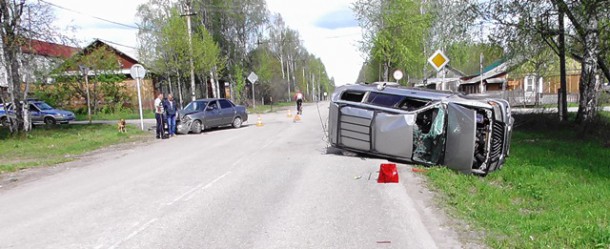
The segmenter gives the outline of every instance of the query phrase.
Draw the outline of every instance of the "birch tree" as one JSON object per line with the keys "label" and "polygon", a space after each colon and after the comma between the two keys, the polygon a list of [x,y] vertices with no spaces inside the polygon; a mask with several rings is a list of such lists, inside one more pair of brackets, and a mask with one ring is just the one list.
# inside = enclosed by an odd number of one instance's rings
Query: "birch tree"
{"label": "birch tree", "polygon": [[33,74],[37,66],[32,57],[24,56],[22,49],[28,47],[29,42],[33,39],[48,41],[63,41],[67,40],[65,35],[61,34],[62,29],[53,26],[54,17],[53,13],[48,5],[42,2],[37,1],[13,0],[0,0],[0,66],[5,77],[6,85],[0,85],[0,93],[4,101],[11,101],[15,111],[15,118],[9,117],[10,130],[12,134],[28,132],[30,128],[28,107],[23,101],[27,99],[30,81],[36,80]]}
{"label": "birch tree", "polygon": [[[599,83],[596,79],[596,74],[600,72],[609,80],[610,74],[607,62],[604,58],[608,55],[608,44],[599,38],[610,34],[610,26],[604,24],[610,19],[607,11],[610,7],[610,2],[606,1],[585,0],[581,1],[565,1],[561,0],[539,1],[493,0],[479,6],[481,15],[496,26],[494,32],[495,42],[507,48],[514,58],[527,58],[549,47],[558,55],[564,52],[573,59],[581,63],[581,71],[579,88],[580,94],[579,107],[576,122],[582,124],[590,123],[597,117],[597,93],[599,89]],[[566,18],[565,22],[566,26],[561,34],[567,37],[565,51],[559,45],[559,12],[565,13]]]}

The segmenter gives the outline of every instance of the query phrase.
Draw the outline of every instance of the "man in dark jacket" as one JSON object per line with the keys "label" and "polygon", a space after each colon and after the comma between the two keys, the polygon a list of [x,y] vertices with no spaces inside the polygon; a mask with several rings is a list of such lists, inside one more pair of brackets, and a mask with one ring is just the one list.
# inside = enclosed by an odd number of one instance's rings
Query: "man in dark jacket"
{"label": "man in dark jacket", "polygon": [[164,108],[166,112],[167,118],[169,136],[171,137],[175,136],[176,132],[176,115],[179,108],[178,108],[172,94],[169,94],[167,99],[164,102]]}

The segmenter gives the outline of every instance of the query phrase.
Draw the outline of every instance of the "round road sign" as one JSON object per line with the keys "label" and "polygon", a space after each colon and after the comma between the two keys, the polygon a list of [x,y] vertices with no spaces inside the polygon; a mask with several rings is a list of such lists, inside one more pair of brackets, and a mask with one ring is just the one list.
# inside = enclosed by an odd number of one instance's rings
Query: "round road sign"
{"label": "round road sign", "polygon": [[144,78],[146,74],[146,70],[142,65],[138,64],[134,64],[130,69],[130,74],[132,78],[137,79],[139,78],[140,79]]}

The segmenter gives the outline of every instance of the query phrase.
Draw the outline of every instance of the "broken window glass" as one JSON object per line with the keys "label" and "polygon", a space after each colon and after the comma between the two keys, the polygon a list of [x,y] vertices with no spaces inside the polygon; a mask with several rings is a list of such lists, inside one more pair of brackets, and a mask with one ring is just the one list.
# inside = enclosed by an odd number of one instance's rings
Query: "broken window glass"
{"label": "broken window glass", "polygon": [[445,142],[446,138],[444,134],[445,132],[445,108],[434,108],[418,113],[414,129],[413,146],[414,147],[412,160],[423,163],[435,165],[439,163],[443,155]]}

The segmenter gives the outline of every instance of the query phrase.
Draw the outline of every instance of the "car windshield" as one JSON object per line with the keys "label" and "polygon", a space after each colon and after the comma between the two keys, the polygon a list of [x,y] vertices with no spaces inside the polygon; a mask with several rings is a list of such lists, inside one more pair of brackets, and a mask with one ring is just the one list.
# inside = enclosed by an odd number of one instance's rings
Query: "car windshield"
{"label": "car windshield", "polygon": [[41,110],[51,110],[55,109],[46,103],[42,102],[37,102],[33,104]]}
{"label": "car windshield", "polygon": [[184,108],[184,111],[188,112],[197,111],[203,111],[208,102],[205,101],[194,101],[190,103]]}

